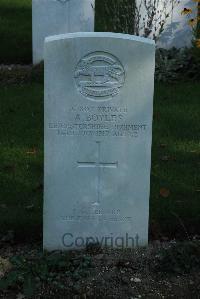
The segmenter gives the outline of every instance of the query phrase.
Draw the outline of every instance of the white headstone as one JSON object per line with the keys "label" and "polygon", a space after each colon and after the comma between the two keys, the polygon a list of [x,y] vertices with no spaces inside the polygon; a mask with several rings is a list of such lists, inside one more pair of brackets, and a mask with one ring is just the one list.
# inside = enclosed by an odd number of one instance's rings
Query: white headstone
{"label": "white headstone", "polygon": [[47,38],[45,44],[45,184],[44,207],[44,248],[48,250],[81,248],[90,243],[99,243],[104,246],[119,247],[130,247],[148,244],[148,227],[152,126],[154,71],[155,46],[153,41],[134,36],[110,33],[75,33]]}
{"label": "white headstone", "polygon": [[94,10],[95,0],[32,0],[32,24],[33,46],[33,63],[35,64],[41,62],[43,59],[43,55],[44,41],[45,37],[53,35],[62,34],[70,32],[80,32],[85,31],[87,32],[94,31]]}

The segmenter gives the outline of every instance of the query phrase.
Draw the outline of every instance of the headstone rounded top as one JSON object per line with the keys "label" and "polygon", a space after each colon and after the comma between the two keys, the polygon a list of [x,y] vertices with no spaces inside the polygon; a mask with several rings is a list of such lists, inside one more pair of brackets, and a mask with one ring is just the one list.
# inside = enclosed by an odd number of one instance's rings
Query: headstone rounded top
{"label": "headstone rounded top", "polygon": [[66,39],[75,38],[99,38],[114,38],[118,39],[129,40],[144,43],[152,45],[156,46],[155,45],[155,41],[151,39],[133,35],[120,33],[106,32],[73,32],[75,33],[70,33],[55,35],[49,36],[45,38],[45,42],[52,42]]}

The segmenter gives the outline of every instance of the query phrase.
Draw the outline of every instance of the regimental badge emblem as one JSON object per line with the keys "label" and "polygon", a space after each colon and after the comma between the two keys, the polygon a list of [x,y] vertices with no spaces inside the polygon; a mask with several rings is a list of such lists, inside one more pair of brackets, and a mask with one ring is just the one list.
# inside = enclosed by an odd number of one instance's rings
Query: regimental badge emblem
{"label": "regimental badge emblem", "polygon": [[78,63],[74,75],[76,82],[77,87],[80,93],[85,97],[91,100],[99,101],[103,101],[111,99],[115,96],[119,94],[120,90],[124,84],[125,80],[125,71],[123,66],[119,60],[114,56],[108,53],[102,52],[93,52],[83,57]]}

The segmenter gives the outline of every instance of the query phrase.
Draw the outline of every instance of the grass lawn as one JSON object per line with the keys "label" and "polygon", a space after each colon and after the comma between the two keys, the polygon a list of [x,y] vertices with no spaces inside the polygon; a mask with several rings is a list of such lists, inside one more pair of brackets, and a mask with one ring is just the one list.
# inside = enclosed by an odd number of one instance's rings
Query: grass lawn
{"label": "grass lawn", "polygon": [[43,86],[38,84],[33,84],[20,87],[5,87],[0,89],[0,118],[1,120],[0,135],[1,144],[0,151],[0,231],[5,233],[8,230],[14,230],[22,238],[37,235],[39,231],[42,232],[42,211],[43,155]]}
{"label": "grass lawn", "polygon": [[[200,124],[199,119],[200,111],[199,102],[200,94],[199,83],[180,83],[175,85],[170,85],[157,84],[155,93],[153,139],[150,210],[150,233],[153,238],[180,236],[185,238],[191,234],[200,233],[200,170],[200,152],[199,141]],[[0,233],[5,234],[5,232],[11,230],[15,232],[18,239],[41,238],[42,226],[43,180],[43,84],[33,82],[19,86],[10,85],[0,88],[0,118],[1,122],[0,133]]]}
{"label": "grass lawn", "polygon": [[155,90],[154,107],[153,143],[152,160],[151,185],[151,198],[150,202],[151,220],[151,227],[153,234],[160,230],[165,234],[170,235],[180,235],[187,237],[188,234],[200,233],[200,170],[200,121],[199,123],[200,107],[199,103],[200,95],[200,91],[199,82],[195,83],[181,83],[174,85],[157,85]]}
{"label": "grass lawn", "polygon": [[0,0],[0,38],[1,42],[0,51],[0,63],[8,64],[11,63],[31,63],[32,59],[32,21],[31,0]]}

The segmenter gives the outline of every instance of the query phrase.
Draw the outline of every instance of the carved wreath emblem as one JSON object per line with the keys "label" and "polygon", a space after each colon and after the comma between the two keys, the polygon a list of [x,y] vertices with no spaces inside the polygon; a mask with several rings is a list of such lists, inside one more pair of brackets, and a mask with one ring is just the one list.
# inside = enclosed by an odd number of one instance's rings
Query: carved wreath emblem
{"label": "carved wreath emblem", "polygon": [[89,99],[98,100],[106,100],[110,99],[118,94],[125,81],[125,73],[124,69],[122,65],[118,59],[112,55],[104,52],[94,52],[87,55],[80,60],[75,70],[74,76],[76,81],[77,88],[81,94]]}

